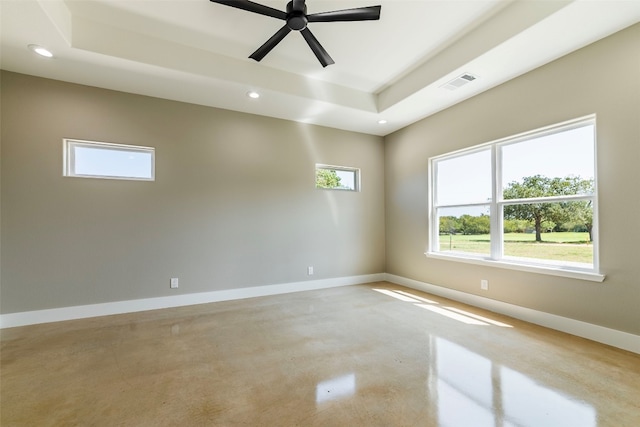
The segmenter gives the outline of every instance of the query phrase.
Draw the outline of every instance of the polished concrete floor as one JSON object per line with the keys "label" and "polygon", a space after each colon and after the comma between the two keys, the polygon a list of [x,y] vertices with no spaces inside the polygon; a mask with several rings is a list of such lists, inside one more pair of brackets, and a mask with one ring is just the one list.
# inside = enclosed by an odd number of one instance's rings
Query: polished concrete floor
{"label": "polished concrete floor", "polygon": [[2,330],[1,339],[1,426],[432,426],[479,427],[540,426],[545,427],[640,426],[640,355],[634,354],[387,283],[356,286],[32,326]]}

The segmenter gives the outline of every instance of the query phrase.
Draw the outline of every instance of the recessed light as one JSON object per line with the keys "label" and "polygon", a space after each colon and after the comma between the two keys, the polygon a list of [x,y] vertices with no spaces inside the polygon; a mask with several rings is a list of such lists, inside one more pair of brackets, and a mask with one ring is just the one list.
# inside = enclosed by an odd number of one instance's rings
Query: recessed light
{"label": "recessed light", "polygon": [[53,55],[50,51],[43,47],[35,44],[31,44],[27,46],[30,49],[34,52],[41,56],[48,58],[52,58],[54,56]]}
{"label": "recessed light", "polygon": [[378,124],[383,125],[383,124],[387,124],[388,122],[388,121],[384,119],[380,119],[379,121],[378,119]]}
{"label": "recessed light", "polygon": [[254,91],[251,91],[247,93],[247,96],[253,99],[257,99],[260,98],[260,94],[258,92]]}

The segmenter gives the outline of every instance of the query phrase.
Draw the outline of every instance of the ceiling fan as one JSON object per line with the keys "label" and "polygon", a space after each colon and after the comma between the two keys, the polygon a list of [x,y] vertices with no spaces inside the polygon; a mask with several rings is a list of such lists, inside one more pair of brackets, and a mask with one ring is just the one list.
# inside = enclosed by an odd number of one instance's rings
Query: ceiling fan
{"label": "ceiling fan", "polygon": [[324,67],[335,63],[331,57],[307,27],[307,23],[318,22],[353,21],[376,20],[380,19],[381,6],[372,6],[318,13],[307,15],[307,8],[304,0],[292,0],[287,4],[286,12],[246,0],[210,0],[210,1],[286,21],[286,24],[265,43],[248,57],[260,62],[265,56],[293,30],[300,31],[307,43],[322,65]]}

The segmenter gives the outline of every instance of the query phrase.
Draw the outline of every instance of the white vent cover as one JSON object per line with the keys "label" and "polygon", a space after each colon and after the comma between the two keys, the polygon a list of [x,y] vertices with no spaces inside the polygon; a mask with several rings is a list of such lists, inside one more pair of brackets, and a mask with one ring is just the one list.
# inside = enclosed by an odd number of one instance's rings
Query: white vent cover
{"label": "white vent cover", "polygon": [[442,87],[449,90],[455,90],[477,79],[478,77],[473,75],[469,73],[465,73],[448,82],[441,86]]}

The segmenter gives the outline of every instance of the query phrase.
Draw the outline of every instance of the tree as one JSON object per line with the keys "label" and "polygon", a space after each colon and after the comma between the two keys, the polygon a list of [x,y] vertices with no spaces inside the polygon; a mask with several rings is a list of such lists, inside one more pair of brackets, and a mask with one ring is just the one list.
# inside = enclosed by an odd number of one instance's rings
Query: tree
{"label": "tree", "polygon": [[461,230],[464,235],[469,235],[490,234],[490,216],[482,214],[479,216],[473,216],[465,214],[460,217],[461,226]]}
{"label": "tree", "polygon": [[[589,218],[590,202],[574,201],[569,202],[545,203],[535,203],[504,205],[504,215],[505,219],[523,220],[532,222],[535,230],[537,242],[542,242],[541,235],[544,223],[561,224],[573,220],[580,219],[590,231],[590,227],[585,224],[593,222]],[[593,180],[586,180],[573,176],[551,178],[539,175],[522,178],[522,182],[512,182],[504,189],[503,196],[505,200],[533,198],[582,194],[588,194],[593,191]]]}
{"label": "tree", "polygon": [[316,188],[342,188],[340,183],[341,179],[337,174],[335,170],[323,169],[316,169]]}
{"label": "tree", "polygon": [[524,233],[531,228],[531,223],[525,220],[511,219],[505,219],[503,225],[503,229],[505,233]]}
{"label": "tree", "polygon": [[458,219],[454,216],[443,216],[439,218],[439,234],[454,234],[458,232],[461,227]]}
{"label": "tree", "polygon": [[589,241],[592,242],[593,240],[592,232],[593,226],[593,207],[591,201],[576,201],[574,202],[569,202],[568,207],[567,207],[571,212],[572,222],[576,225],[582,225],[587,231],[589,235]]}

